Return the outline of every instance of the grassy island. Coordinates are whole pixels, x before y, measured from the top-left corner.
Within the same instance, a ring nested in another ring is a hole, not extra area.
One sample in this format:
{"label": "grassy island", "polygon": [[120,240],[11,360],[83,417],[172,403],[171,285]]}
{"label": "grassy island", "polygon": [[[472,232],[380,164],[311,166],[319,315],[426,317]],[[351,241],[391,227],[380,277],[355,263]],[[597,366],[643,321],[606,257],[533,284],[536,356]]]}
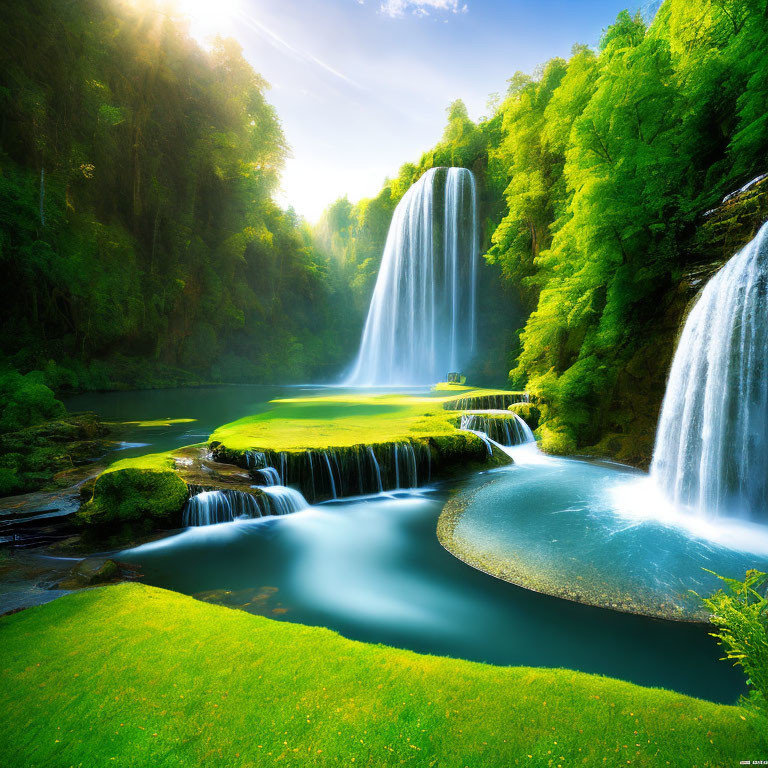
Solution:
{"label": "grassy island", "polygon": [[[346,394],[276,400],[268,411],[245,417],[216,429],[209,439],[215,461],[208,462],[202,445],[116,461],[96,481],[91,495],[78,514],[78,521],[103,535],[122,530],[125,536],[157,526],[177,527],[187,495],[185,483],[249,491],[249,479],[238,468],[253,468],[255,453],[263,454],[268,464],[282,467],[289,483],[298,486],[310,501],[345,495],[404,487],[442,475],[476,465],[509,463],[509,458],[499,452],[491,453],[478,435],[460,430],[460,412],[446,409],[457,392],[474,398],[515,397],[520,393],[442,385],[430,397],[395,394]],[[206,463],[206,472],[200,473],[200,463]]]}
{"label": "grassy island", "polygon": [[388,443],[419,438],[454,436],[458,431],[459,416],[444,406],[453,400],[457,391],[461,391],[461,398],[519,394],[500,390],[471,389],[454,385],[442,385],[445,389],[435,389],[435,396],[411,396],[399,394],[344,395],[276,400],[271,410],[243,418],[218,428],[211,436],[211,442],[220,442],[233,451],[255,450],[276,452],[350,447],[355,445]]}
{"label": "grassy island", "polygon": [[499,667],[425,655],[346,640],[330,630],[284,623],[205,603],[171,592],[136,584],[91,589],[0,619],[2,658],[0,701],[6,725],[0,744],[0,764],[27,767],[83,765],[166,766],[364,765],[459,766],[675,765],[724,766],[736,759],[762,759],[768,743],[741,708],[718,705],[675,693],[566,670]]}

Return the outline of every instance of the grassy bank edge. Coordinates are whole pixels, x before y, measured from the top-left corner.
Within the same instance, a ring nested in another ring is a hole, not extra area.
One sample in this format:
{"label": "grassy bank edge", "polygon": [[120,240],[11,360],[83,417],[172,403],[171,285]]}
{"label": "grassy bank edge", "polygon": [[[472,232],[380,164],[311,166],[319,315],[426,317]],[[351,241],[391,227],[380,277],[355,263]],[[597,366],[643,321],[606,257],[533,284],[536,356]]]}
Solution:
{"label": "grassy bank edge", "polygon": [[719,705],[678,694],[569,670],[497,667],[347,640],[330,630],[285,623],[195,601],[187,596],[134,583],[82,591],[0,620],[0,708],[7,726],[0,740],[0,765],[33,766],[116,764],[123,766],[194,766],[214,763],[230,766],[296,765],[533,766],[625,764],[651,766],[677,765],[724,766],[745,759],[764,759],[768,739],[739,707]]}

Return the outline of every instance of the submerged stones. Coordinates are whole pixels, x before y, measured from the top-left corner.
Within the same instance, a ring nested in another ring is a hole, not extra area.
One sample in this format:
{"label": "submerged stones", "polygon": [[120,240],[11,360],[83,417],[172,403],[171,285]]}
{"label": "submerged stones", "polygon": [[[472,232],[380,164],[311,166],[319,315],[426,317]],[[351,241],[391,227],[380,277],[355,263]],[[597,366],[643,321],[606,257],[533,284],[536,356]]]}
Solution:
{"label": "submerged stones", "polygon": [[[584,512],[584,498],[566,500],[559,510],[538,502],[547,495],[543,485],[522,501],[509,496],[493,496],[494,488],[505,482],[501,475],[486,483],[452,497],[444,507],[437,524],[437,539],[448,552],[475,569],[529,590],[572,601],[628,613],[641,614],[679,621],[707,621],[707,613],[691,589],[700,588],[698,582],[676,574],[673,557],[643,564],[649,549],[634,549],[629,545],[636,527],[620,525],[611,527],[614,518],[608,513],[604,518],[598,511]],[[488,515],[489,504],[504,512],[495,519]],[[580,533],[569,536],[572,520]],[[648,574],[652,578],[638,579],[636,571]],[[593,470],[585,463],[582,470],[588,475]],[[693,571],[705,575],[694,561]],[[530,474],[521,486],[530,485]],[[555,472],[564,471],[555,465]]]}

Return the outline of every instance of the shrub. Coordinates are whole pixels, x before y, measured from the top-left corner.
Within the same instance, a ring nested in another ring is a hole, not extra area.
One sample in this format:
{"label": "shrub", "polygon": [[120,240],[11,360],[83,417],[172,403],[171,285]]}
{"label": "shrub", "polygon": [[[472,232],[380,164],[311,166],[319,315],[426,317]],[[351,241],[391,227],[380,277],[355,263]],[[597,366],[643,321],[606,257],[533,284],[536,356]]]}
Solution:
{"label": "shrub", "polygon": [[542,425],[538,428],[536,435],[540,440],[540,447],[544,452],[556,455],[566,455],[573,454],[576,450],[576,441],[570,429],[553,420]]}
{"label": "shrub", "polygon": [[719,631],[711,633],[725,650],[725,659],[731,659],[736,666],[741,666],[746,674],[749,693],[745,703],[764,716],[768,716],[768,598],[765,587],[768,582],[768,574],[753,570],[748,570],[744,582],[716,575],[726,587],[701,600],[711,613],[711,621]]}
{"label": "shrub", "polygon": [[33,372],[23,376],[14,371],[0,374],[0,432],[6,432],[20,429],[52,419],[59,418],[65,415],[66,410],[63,404],[55,398],[53,391],[42,382],[42,375],[38,372]]}

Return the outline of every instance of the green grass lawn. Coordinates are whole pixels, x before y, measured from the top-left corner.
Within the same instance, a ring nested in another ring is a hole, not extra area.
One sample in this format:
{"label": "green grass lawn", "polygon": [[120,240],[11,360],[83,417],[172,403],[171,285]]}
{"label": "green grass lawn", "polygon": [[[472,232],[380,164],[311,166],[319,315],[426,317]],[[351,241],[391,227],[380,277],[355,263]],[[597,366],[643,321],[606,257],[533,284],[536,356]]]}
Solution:
{"label": "green grass lawn", "polygon": [[717,705],[669,692],[565,670],[496,667],[349,641],[328,630],[278,622],[136,583],[85,591],[0,619],[0,710],[4,715],[0,741],[0,764],[5,768],[91,766],[154,768],[189,766],[390,766],[395,765],[494,768],[514,766],[732,766],[745,759],[768,759],[768,743],[736,707]]}
{"label": "green grass lawn", "polygon": [[210,439],[221,443],[231,450],[294,451],[300,450],[348,447],[363,444],[376,444],[403,441],[413,438],[454,434],[457,430],[457,414],[443,409],[443,402],[451,399],[451,395],[426,397],[389,394],[385,395],[345,395],[277,400],[271,410],[246,417],[220,427],[212,434]]}

